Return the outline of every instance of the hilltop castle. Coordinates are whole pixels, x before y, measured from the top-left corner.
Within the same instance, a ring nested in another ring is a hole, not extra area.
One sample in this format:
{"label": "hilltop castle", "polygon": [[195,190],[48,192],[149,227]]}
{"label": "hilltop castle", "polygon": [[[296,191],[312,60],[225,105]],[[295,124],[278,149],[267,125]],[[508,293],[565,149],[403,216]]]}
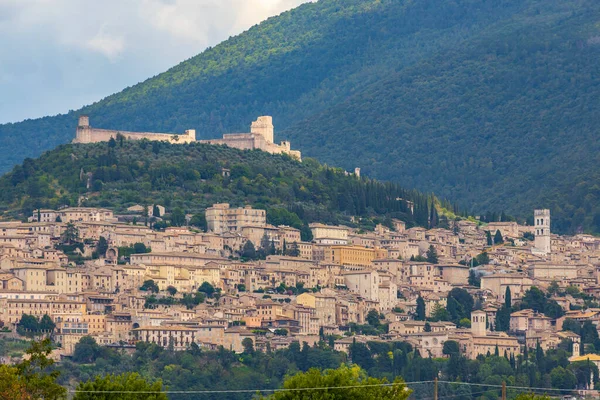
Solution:
{"label": "hilltop castle", "polygon": [[[283,153],[287,154],[301,161],[301,151],[291,150],[290,142],[284,141],[279,144],[274,144],[274,129],[271,116],[261,116],[251,124],[250,133],[242,133],[224,134],[222,139],[212,139],[198,141],[201,143],[217,145],[226,145],[230,147],[245,150],[251,150],[258,149],[273,154],[279,154]],[[116,139],[117,135],[121,135],[127,139],[132,140],[146,139],[152,141],[166,141],[170,143],[177,144],[196,142],[196,134],[195,130],[187,130],[182,134],[155,133],[122,131],[92,128],[89,123],[89,117],[85,115],[79,116],[79,121],[76,132],[76,137],[72,143],[94,143],[108,141],[112,138]]]}
{"label": "hilltop castle", "polygon": [[282,141],[279,145],[274,143],[274,129],[271,116],[261,116],[251,124],[250,133],[240,133],[224,134],[222,139],[200,140],[201,143],[220,145],[226,145],[230,147],[246,150],[258,149],[273,154],[279,154],[283,153],[287,154],[301,161],[301,151],[291,150],[291,144],[287,141]]}

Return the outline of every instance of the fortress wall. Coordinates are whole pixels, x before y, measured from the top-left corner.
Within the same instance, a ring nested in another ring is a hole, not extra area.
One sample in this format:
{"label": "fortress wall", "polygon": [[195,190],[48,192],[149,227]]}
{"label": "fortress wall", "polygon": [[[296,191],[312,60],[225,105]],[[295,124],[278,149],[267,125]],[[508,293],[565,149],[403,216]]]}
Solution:
{"label": "fortress wall", "polygon": [[[134,132],[111,130],[101,129],[86,127],[78,127],[77,132],[76,139],[72,142],[77,143],[95,143],[108,141],[112,138],[116,139],[119,133],[129,140],[137,140],[146,139],[152,141],[166,141],[172,143],[189,143],[195,141],[195,131],[187,131],[191,134],[186,133],[182,134],[148,133],[150,132]],[[178,140],[174,140],[177,136]]]}
{"label": "fortress wall", "polygon": [[228,134],[224,135],[223,139],[216,139],[204,140],[200,141],[201,143],[217,145],[227,145],[227,146],[243,150],[252,150],[256,148],[255,143],[255,139],[253,135],[247,134]]}
{"label": "fortress wall", "polygon": [[272,143],[266,143],[266,147],[261,150],[274,154],[279,154],[283,153],[288,154],[292,157],[297,159],[301,162],[301,152],[299,151],[291,150],[287,144],[288,142],[283,142],[279,145]]}
{"label": "fortress wall", "polygon": [[301,153],[298,151],[294,151],[290,149],[289,142],[284,142],[280,145],[275,144],[266,140],[262,135],[250,133],[252,134],[227,134],[223,135],[223,139],[219,139],[201,140],[200,143],[216,145],[226,145],[230,147],[245,150],[249,150],[258,149],[273,154],[278,154],[285,153],[301,161]]}

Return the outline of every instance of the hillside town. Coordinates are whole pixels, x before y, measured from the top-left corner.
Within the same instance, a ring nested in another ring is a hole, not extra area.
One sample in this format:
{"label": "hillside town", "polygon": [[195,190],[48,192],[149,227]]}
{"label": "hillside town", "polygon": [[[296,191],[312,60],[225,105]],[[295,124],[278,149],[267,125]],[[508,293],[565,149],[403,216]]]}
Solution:
{"label": "hillside town", "polygon": [[[0,222],[0,319],[4,330],[25,336],[36,329],[61,345],[56,351],[60,357],[69,357],[82,337],[91,336],[101,345],[130,348],[141,341],[183,351],[194,343],[203,348],[242,351],[250,339],[257,350],[285,348],[293,342],[313,344],[325,339],[337,350],[347,352],[351,343],[377,340],[408,342],[422,354],[442,358],[445,341],[459,342],[461,352],[471,359],[494,352],[511,357],[539,344],[545,350],[554,348],[566,339],[572,342],[574,360],[581,354],[580,336],[561,327],[565,320],[600,322],[600,308],[594,300],[600,291],[600,238],[587,235],[559,236],[550,233],[550,210],[535,210],[534,226],[522,226],[514,222],[483,223],[471,219],[454,220],[450,229],[411,227],[397,219],[389,226],[378,225],[374,231],[310,223],[312,241],[302,241],[298,228],[268,225],[265,210],[216,204],[205,210],[206,232],[192,226],[168,227],[161,232],[107,209],[87,208],[42,209],[34,211],[28,222]],[[548,294],[543,299],[556,307],[516,309],[504,316],[506,303],[516,304],[535,288]],[[132,206],[128,213],[165,215],[165,208],[158,205],[152,207]],[[31,328],[31,316],[40,323]]]}

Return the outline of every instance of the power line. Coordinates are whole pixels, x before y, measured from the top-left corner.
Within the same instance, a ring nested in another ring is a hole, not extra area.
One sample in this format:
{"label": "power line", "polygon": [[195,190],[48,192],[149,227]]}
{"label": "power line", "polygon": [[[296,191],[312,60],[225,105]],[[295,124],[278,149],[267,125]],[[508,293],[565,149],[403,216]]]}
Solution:
{"label": "power line", "polygon": [[[397,382],[363,385],[333,386],[323,387],[301,388],[258,389],[238,389],[212,390],[152,391],[110,391],[84,390],[72,389],[67,391],[70,393],[102,393],[125,394],[158,394],[162,393],[167,394],[224,394],[247,393],[258,393],[265,392],[269,393],[280,392],[292,392],[307,391],[330,390],[359,389],[373,387],[390,387],[404,385],[408,387],[412,385],[427,384],[436,382],[430,379],[425,381],[403,382]],[[550,391],[557,392],[572,392],[576,391],[583,392],[593,391],[589,389],[564,389],[516,386],[506,386],[507,389],[525,392],[537,392],[546,393]],[[490,390],[497,390],[502,388],[502,385],[492,384],[463,382],[443,381],[438,381],[438,383],[444,383],[454,385],[461,385],[490,388],[486,390],[472,394],[484,393]],[[439,399],[457,397],[463,394],[452,395],[439,397]]]}
{"label": "power line", "polygon": [[80,390],[76,389],[67,391],[70,393],[104,393],[127,394],[158,394],[162,393],[167,394],[214,394],[237,393],[277,392],[292,392],[301,391],[324,390],[349,389],[356,389],[372,387],[388,387],[406,385],[406,386],[420,384],[432,383],[435,381],[417,381],[413,382],[396,382],[376,384],[362,385],[334,386],[306,388],[290,388],[268,389],[240,389],[218,390],[200,390],[178,391],[108,391],[86,390]]}
{"label": "power line", "polygon": [[[593,391],[590,389],[568,389],[546,388],[534,387],[512,386],[506,386],[507,389],[522,389],[532,391],[538,390],[539,391],[554,391],[563,392],[584,391]],[[445,383],[461,385],[478,386],[491,387],[498,388],[502,388],[502,385],[493,384],[477,383],[460,382],[444,381],[437,381],[440,383]]]}

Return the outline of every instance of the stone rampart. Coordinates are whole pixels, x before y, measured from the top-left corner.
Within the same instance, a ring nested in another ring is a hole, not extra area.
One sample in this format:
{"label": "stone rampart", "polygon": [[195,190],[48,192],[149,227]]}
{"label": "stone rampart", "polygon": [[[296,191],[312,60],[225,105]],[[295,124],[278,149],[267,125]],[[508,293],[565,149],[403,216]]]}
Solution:
{"label": "stone rampart", "polygon": [[119,134],[129,140],[137,140],[146,139],[152,141],[166,141],[174,144],[196,142],[196,137],[195,130],[187,130],[182,134],[155,133],[147,132],[134,132],[94,128],[89,125],[89,119],[86,115],[79,118],[79,124],[76,131],[76,137],[72,143],[95,143],[108,141],[112,138],[116,140]]}

